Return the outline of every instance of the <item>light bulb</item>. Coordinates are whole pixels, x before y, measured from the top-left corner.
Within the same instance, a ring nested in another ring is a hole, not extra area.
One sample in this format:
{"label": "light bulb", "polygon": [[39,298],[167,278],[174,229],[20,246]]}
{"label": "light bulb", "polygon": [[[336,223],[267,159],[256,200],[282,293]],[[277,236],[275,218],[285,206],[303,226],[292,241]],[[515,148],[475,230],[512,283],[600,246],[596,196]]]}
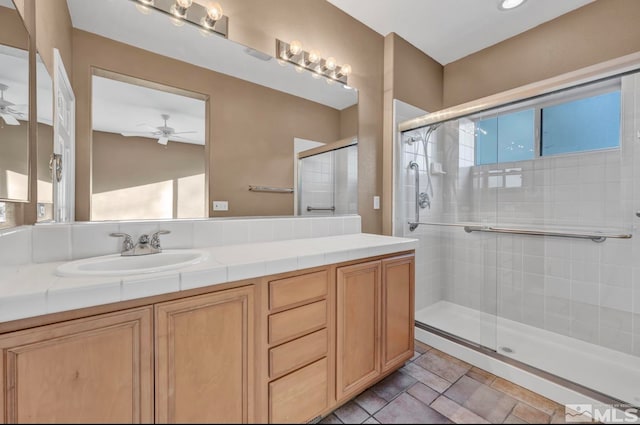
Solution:
{"label": "light bulb", "polygon": [[149,7],[142,4],[137,4],[136,7],[139,12],[145,15],[147,15],[151,12],[150,11]]}
{"label": "light bulb", "polygon": [[137,0],[144,5],[148,5],[146,6],[152,5],[154,4],[154,0]]}
{"label": "light bulb", "polygon": [[302,73],[304,70],[305,69],[301,66],[295,66],[295,71],[298,73]]}
{"label": "light bulb", "polygon": [[192,4],[193,2],[193,0],[176,0],[176,4],[180,7],[185,9],[189,8]]}
{"label": "light bulb", "polygon": [[179,18],[185,18],[186,14],[186,8],[183,8],[178,5],[179,4],[175,4],[171,7],[170,11],[173,15]]}
{"label": "light bulb", "polygon": [[498,6],[499,10],[510,10],[515,8],[521,5],[526,1],[524,0],[501,0]]}
{"label": "light bulb", "polygon": [[215,22],[222,18],[223,14],[223,10],[220,4],[218,3],[213,3],[207,10],[207,15],[209,19]]}
{"label": "light bulb", "polygon": [[351,66],[348,64],[346,64],[341,67],[339,72],[339,76],[348,76],[351,74],[352,70]]}
{"label": "light bulb", "polygon": [[288,50],[291,56],[295,56],[299,54],[302,50],[302,45],[300,41],[295,40],[290,43],[289,48]]}
{"label": "light bulb", "polygon": [[328,59],[327,57],[325,64],[325,68],[331,71],[332,71],[336,68],[337,64],[336,59],[333,57],[329,57]]}
{"label": "light bulb", "polygon": [[311,75],[314,79],[318,79],[322,76],[316,72],[312,72]]}
{"label": "light bulb", "polygon": [[312,49],[309,53],[308,58],[309,63],[316,63],[320,61],[321,57],[320,53],[316,50]]}
{"label": "light bulb", "polygon": [[334,80],[330,78],[326,78],[326,80],[327,84],[332,85],[336,82]]}

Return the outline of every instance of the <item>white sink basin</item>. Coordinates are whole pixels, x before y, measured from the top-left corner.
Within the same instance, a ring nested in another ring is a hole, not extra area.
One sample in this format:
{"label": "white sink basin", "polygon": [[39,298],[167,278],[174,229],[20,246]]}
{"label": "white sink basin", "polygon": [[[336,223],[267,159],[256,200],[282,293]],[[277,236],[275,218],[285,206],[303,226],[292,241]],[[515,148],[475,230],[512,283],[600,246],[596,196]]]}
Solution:
{"label": "white sink basin", "polygon": [[200,250],[186,249],[177,249],[175,250],[164,250],[160,253],[137,256],[123,256],[116,254],[90,258],[73,261],[58,266],[56,274],[60,276],[119,276],[151,273],[174,270],[204,261],[207,256],[206,252]]}

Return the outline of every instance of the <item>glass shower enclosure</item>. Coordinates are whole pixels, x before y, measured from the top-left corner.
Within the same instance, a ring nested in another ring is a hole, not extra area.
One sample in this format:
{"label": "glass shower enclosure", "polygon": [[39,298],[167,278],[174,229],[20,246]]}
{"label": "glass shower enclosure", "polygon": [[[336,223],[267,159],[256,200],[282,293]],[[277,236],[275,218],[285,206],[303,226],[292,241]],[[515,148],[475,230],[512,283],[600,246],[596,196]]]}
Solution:
{"label": "glass shower enclosure", "polygon": [[501,106],[439,121],[429,115],[403,123],[395,144],[394,234],[419,239],[421,243],[416,256],[416,326],[497,354],[613,400],[640,406],[640,239],[635,232],[640,208],[640,74],[627,73]]}
{"label": "glass shower enclosure", "polygon": [[358,185],[357,174],[357,146],[356,139],[351,139],[346,146],[343,142],[337,147],[328,149],[318,148],[302,152],[298,156],[297,210],[299,215],[307,215],[311,216],[357,214],[358,210],[357,201],[357,189]]}

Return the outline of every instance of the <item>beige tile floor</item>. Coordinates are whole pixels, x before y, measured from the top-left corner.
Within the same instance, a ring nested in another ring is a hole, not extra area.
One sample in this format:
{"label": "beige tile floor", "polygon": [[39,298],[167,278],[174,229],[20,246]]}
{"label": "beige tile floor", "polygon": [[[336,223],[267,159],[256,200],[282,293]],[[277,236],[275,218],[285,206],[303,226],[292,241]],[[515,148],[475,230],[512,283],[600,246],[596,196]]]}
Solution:
{"label": "beige tile floor", "polygon": [[550,400],[417,341],[415,356],[399,370],[335,411],[320,422],[325,424],[354,423],[376,424],[417,423],[428,424],[447,423],[500,424],[504,423],[519,424],[564,423],[564,407]]}

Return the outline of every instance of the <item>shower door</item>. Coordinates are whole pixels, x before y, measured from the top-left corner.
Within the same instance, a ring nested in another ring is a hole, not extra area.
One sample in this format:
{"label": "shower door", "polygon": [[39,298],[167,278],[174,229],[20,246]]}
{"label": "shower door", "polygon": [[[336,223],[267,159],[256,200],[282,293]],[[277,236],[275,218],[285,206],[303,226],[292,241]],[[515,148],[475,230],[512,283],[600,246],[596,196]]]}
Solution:
{"label": "shower door", "polygon": [[357,214],[357,145],[352,145],[305,157],[298,160],[298,210],[300,215],[308,215],[312,216],[342,214]]}
{"label": "shower door", "polygon": [[474,130],[465,118],[402,133],[396,143],[396,185],[394,226],[395,234],[420,239],[420,245],[416,253],[416,326],[463,339],[470,344],[496,350],[497,287],[497,261],[498,239],[495,234],[464,231],[472,226],[494,225],[496,220],[496,194],[491,189],[494,179],[488,171],[474,169]]}

